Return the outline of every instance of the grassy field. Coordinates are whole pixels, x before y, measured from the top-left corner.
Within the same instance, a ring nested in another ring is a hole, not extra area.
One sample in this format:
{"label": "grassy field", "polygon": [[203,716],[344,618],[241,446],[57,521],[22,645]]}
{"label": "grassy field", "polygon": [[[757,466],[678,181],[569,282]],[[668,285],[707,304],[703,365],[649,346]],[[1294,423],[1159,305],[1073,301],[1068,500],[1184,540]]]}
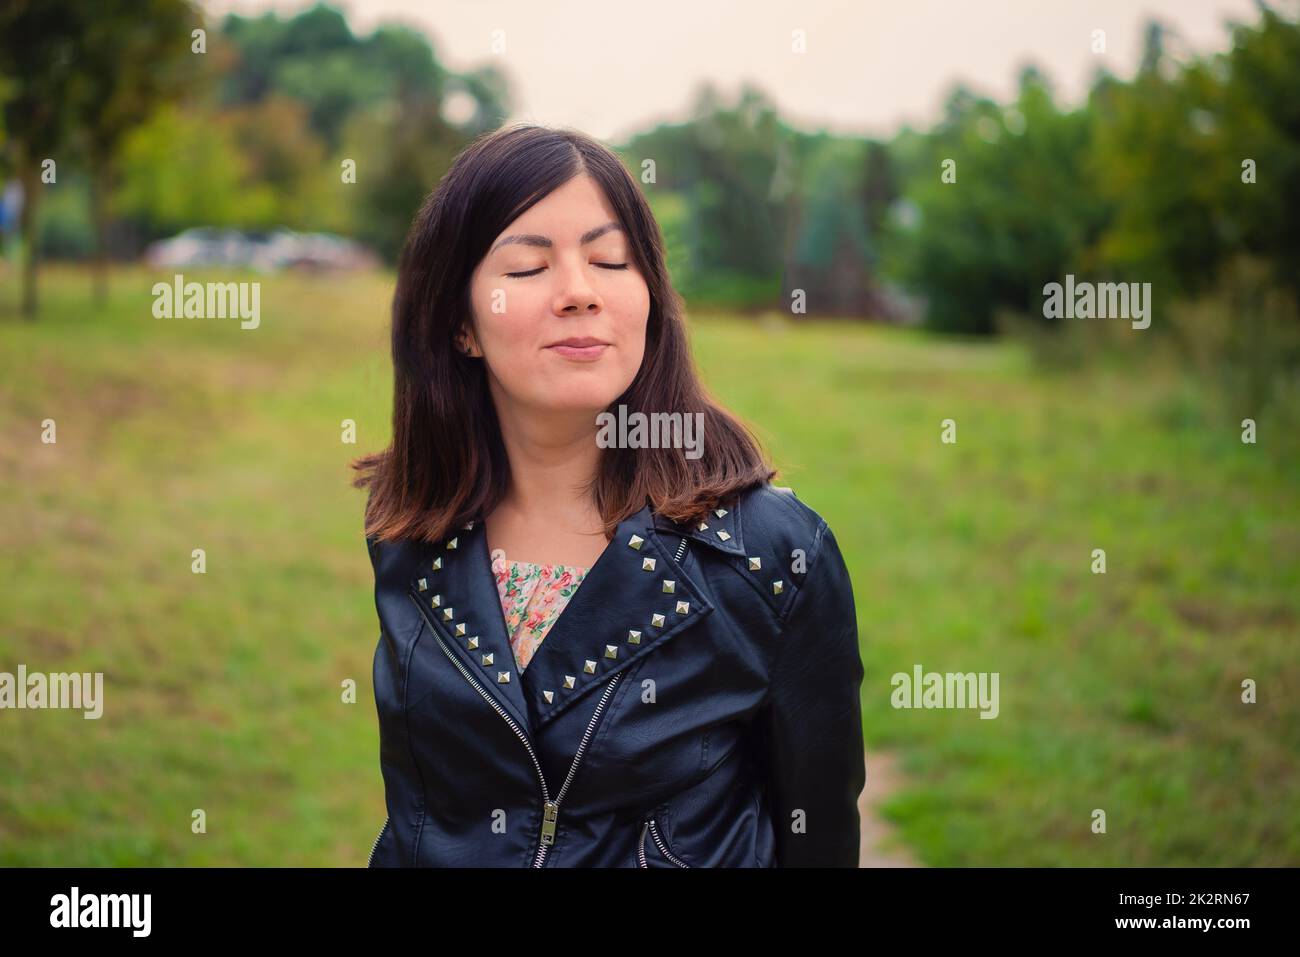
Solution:
{"label": "grassy field", "polygon": [[[831,523],[853,572],[866,677],[862,698],[867,743],[899,752],[908,783],[884,808],[916,855],[930,865],[1300,865],[1300,495],[1300,437],[1261,418],[1259,445],[1240,442],[1241,410],[1224,409],[1167,367],[1110,363],[1084,372],[1039,373],[1015,344],[939,340],[908,331],[823,323],[791,328],[701,315],[692,326],[696,354],[712,391],[755,426],[795,491]],[[351,457],[386,444],[391,393],[386,325],[391,276],[262,278],[261,328],[243,331],[236,320],[154,319],[148,272],[117,273],[107,308],[91,307],[87,274],[58,266],[44,273],[44,312],[35,324],[17,317],[13,274],[0,281],[0,576],[0,671],[105,671],[107,709],[96,722],[75,711],[0,711],[0,865],[363,865],[384,814],[370,671],[377,634],[370,569],[361,533],[362,493],[349,487]],[[892,709],[891,675],[923,669],[1000,673],[1000,715],[993,721],[972,711]],[[940,443],[940,422],[957,420],[957,444]],[[357,421],[357,445],[340,442],[341,420]],[[1092,549],[1106,549],[1107,574],[1090,573]],[[1258,682],[1258,703],[1239,701],[1244,677]],[[192,549],[206,549],[206,575],[191,573]],[[39,441],[45,418],[57,421],[57,444]],[[1107,833],[1090,831],[1092,809],[1107,811]],[[339,700],[344,680],[356,680],[356,704]],[[191,833],[193,810],[206,812],[207,833]]]}

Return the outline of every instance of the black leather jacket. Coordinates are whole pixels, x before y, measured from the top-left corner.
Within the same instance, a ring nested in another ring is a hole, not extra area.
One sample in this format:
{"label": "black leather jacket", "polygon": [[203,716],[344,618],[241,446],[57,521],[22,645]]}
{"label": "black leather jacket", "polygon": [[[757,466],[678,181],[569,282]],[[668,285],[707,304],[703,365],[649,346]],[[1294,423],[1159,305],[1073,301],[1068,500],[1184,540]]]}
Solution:
{"label": "black leather jacket", "polygon": [[369,866],[610,867],[721,867],[858,866],[860,825],[856,802],[866,780],[859,696],[863,676],[850,576],[827,522],[789,491],[767,483],[695,526],[678,525],[646,507],[624,520],[520,675],[507,636],[482,522],[475,520],[441,543],[369,543],[380,631],[373,672],[388,817],[373,845]]}

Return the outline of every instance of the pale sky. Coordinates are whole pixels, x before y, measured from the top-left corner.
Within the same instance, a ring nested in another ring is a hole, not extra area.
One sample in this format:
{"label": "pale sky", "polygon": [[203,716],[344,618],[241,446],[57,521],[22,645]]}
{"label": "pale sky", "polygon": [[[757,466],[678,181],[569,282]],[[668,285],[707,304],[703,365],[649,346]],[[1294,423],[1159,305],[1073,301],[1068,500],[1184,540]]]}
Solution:
{"label": "pale sky", "polygon": [[[423,29],[442,63],[459,72],[494,61],[510,80],[516,120],[575,127],[610,142],[658,122],[684,119],[699,81],[710,78],[729,103],[749,79],[777,103],[783,118],[799,127],[887,137],[906,121],[925,129],[938,118],[946,92],[956,79],[1003,102],[1013,94],[1020,64],[1031,59],[1049,76],[1062,103],[1079,103],[1099,63],[1123,78],[1131,77],[1140,58],[1142,24],[1153,15],[1173,30],[1166,49],[1207,53],[1228,48],[1225,20],[1258,21],[1253,0],[799,0],[658,0],[648,3],[608,0],[345,0],[333,4],[345,10],[354,32],[364,36],[382,21],[400,21]],[[292,13],[312,4],[297,0],[203,0],[208,13]],[[1105,30],[1106,54],[1092,53],[1093,30]],[[1294,17],[1300,0],[1280,0],[1273,7]],[[806,35],[806,53],[791,52],[796,29]],[[494,32],[504,39],[504,50],[493,53]]]}

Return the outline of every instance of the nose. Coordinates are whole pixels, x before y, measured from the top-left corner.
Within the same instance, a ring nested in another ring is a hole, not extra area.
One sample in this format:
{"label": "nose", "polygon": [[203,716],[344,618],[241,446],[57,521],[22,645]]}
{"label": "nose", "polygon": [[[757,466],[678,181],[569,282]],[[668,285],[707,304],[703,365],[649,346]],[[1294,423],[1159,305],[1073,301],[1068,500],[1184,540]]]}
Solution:
{"label": "nose", "polygon": [[592,285],[584,257],[579,256],[576,261],[569,261],[564,265],[557,264],[556,270],[558,281],[554,310],[557,314],[568,315],[599,312],[603,307],[603,301]]}

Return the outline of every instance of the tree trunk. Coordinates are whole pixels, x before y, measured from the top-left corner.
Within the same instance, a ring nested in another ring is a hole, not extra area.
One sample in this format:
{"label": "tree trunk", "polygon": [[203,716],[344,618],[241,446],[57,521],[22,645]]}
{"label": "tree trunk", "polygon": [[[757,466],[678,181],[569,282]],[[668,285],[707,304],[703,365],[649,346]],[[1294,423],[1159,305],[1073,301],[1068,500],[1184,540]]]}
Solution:
{"label": "tree trunk", "polygon": [[35,165],[23,164],[21,178],[23,190],[23,203],[20,218],[20,230],[24,247],[24,259],[22,285],[22,315],[34,321],[37,311],[37,268],[38,246],[36,209],[41,186],[39,174]]}
{"label": "tree trunk", "polygon": [[103,171],[103,160],[96,162],[96,172],[91,176],[90,187],[91,212],[95,239],[95,252],[93,272],[93,297],[96,304],[101,306],[106,303],[108,294],[108,249],[107,176]]}

